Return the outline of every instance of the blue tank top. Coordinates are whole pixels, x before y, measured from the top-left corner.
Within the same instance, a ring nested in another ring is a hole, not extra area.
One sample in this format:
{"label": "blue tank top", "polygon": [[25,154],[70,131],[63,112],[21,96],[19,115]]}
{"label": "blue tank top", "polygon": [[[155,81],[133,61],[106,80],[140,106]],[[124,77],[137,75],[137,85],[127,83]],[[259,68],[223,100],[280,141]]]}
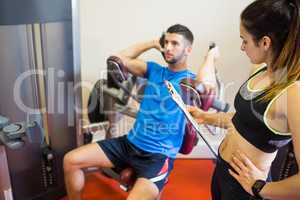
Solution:
{"label": "blue tank top", "polygon": [[264,152],[269,153],[275,152],[277,150],[281,147],[287,144],[291,139],[291,134],[285,134],[275,133],[266,123],[265,117],[266,111],[268,107],[272,100],[264,102],[258,100],[264,95],[266,91],[253,92],[249,91],[248,87],[248,83],[250,79],[265,70],[267,68],[262,68],[252,75],[241,87],[235,98],[234,104],[236,112],[232,119],[233,124],[242,137],[243,137],[250,143],[257,148]]}
{"label": "blue tank top", "polygon": [[183,78],[193,78],[196,76],[187,70],[175,72],[154,62],[147,62],[147,71],[144,77],[148,79],[144,92],[144,94],[136,120],[133,127],[129,132],[127,136],[129,141],[142,150],[154,153],[160,153],[172,158],[175,158],[179,150],[182,143],[185,127],[185,118],[183,113],[172,99],[168,91],[164,82],[166,80],[170,81],[179,94],[181,93],[180,82]]}

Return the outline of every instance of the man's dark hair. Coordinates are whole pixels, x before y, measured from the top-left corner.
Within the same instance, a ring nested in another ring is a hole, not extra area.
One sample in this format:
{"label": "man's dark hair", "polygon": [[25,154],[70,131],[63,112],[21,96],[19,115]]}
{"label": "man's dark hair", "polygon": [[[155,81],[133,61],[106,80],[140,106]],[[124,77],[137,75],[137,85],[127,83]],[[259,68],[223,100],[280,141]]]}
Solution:
{"label": "man's dark hair", "polygon": [[165,32],[170,33],[174,33],[182,35],[185,39],[187,39],[192,45],[193,43],[194,37],[192,32],[185,26],[180,24],[176,24],[171,26],[167,29],[167,31]]}

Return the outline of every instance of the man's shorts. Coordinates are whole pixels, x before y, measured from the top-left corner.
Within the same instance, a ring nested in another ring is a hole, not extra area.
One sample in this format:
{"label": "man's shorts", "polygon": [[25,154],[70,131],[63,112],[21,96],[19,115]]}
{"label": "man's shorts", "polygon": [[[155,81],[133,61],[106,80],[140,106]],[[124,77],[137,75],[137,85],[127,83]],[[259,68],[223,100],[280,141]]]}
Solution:
{"label": "man's shorts", "polygon": [[126,136],[104,140],[102,140],[97,142],[104,152],[109,159],[117,169],[123,169],[127,167],[132,167],[135,171],[137,178],[144,178],[148,179],[154,183],[158,188],[160,192],[162,190],[173,167],[174,158],[170,158],[165,155],[157,153],[153,153],[147,152],[135,146],[128,140]]}

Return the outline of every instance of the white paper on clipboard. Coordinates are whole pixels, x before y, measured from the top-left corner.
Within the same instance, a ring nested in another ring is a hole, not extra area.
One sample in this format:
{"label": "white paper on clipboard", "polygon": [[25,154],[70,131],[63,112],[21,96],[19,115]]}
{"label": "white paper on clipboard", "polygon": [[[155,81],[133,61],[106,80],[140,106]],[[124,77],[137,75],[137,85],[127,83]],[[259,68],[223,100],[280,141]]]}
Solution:
{"label": "white paper on clipboard", "polygon": [[171,95],[172,98],[179,107],[184,113],[189,122],[192,123],[193,127],[195,128],[199,135],[201,137],[215,157],[217,157],[217,154],[210,144],[208,142],[207,138],[202,134],[201,133],[200,125],[198,124],[187,110],[186,106],[184,102],[181,97],[175,89],[173,85],[169,81],[165,80],[165,85],[166,85],[168,90]]}

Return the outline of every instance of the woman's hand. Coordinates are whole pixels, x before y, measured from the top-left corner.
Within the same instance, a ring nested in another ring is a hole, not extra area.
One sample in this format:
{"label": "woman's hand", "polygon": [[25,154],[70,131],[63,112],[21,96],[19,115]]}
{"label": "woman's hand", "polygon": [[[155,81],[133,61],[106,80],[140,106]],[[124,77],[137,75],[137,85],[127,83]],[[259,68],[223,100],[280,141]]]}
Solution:
{"label": "woman's hand", "polygon": [[187,111],[193,116],[197,123],[203,123],[204,121],[205,112],[197,107],[193,106],[191,106],[187,105]]}
{"label": "woman's hand", "polygon": [[260,179],[262,180],[266,180],[266,176],[264,172],[256,167],[246,155],[238,150],[232,155],[232,158],[230,162],[230,164],[236,172],[232,171],[233,170],[229,169],[229,173],[239,182],[244,189],[246,191],[250,194],[253,195],[252,191],[252,187],[256,180]]}

